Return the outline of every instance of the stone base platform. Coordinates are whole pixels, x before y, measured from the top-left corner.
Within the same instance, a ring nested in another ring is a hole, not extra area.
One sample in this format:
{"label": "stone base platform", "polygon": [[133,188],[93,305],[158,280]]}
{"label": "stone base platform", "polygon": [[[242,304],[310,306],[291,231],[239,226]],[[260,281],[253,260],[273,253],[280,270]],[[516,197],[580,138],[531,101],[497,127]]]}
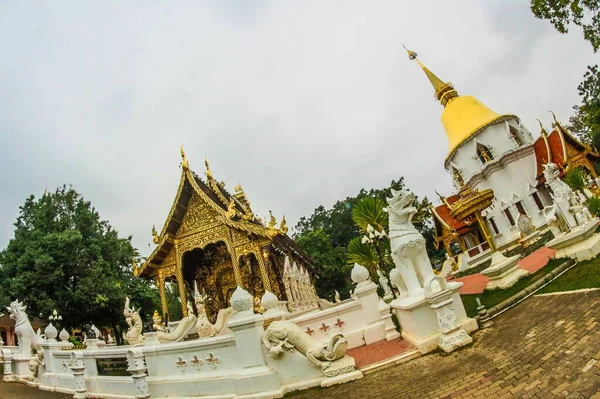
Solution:
{"label": "stone base platform", "polygon": [[566,233],[563,233],[546,244],[546,246],[557,250],[555,258],[570,258],[579,261],[583,261],[591,259],[600,254],[600,233],[596,233],[596,230],[600,224],[600,220],[595,219],[585,225],[579,226]]}
{"label": "stone base platform", "polygon": [[499,252],[495,252],[492,256],[492,261],[491,266],[481,272],[481,273],[489,278],[486,289],[494,289],[498,288],[503,289],[510,287],[516,283],[520,278],[528,274],[526,270],[519,268],[518,265],[521,256],[517,255],[507,258]]}

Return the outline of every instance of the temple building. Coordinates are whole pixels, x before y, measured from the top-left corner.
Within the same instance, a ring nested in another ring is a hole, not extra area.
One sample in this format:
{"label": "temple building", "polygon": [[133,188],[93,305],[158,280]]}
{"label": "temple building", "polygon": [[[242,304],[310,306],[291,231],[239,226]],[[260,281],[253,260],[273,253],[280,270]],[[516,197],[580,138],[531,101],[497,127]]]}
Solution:
{"label": "temple building", "polygon": [[303,252],[288,235],[285,216],[278,227],[275,217],[271,214],[269,221],[265,223],[254,215],[249,201],[241,186],[237,184],[234,195],[225,190],[225,183],[216,181],[206,160],[206,180],[202,179],[190,169],[186,156],[182,148],[181,178],[174,202],[160,233],[153,227],[153,241],[157,246],[142,265],[133,262],[133,275],[155,281],[160,293],[163,315],[168,315],[168,309],[165,284],[172,281],[177,287],[183,316],[187,314],[187,298],[192,298],[195,282],[200,293],[207,296],[205,303],[208,316],[214,321],[219,310],[229,306],[229,299],[237,286],[241,286],[253,295],[256,309],[259,310],[261,296],[268,290],[276,295],[278,299],[292,311],[319,307],[314,283],[317,270],[310,257]]}
{"label": "temple building", "polygon": [[[489,253],[497,248],[505,248],[515,243],[520,237],[517,221],[520,214],[526,215],[536,228],[544,228],[546,223],[542,210],[552,204],[550,193],[543,180],[542,165],[551,162],[556,163],[563,172],[576,167],[583,167],[593,179],[596,175],[593,165],[600,155],[573,137],[555,120],[555,130],[548,135],[542,127],[542,135],[536,141],[516,115],[496,113],[472,96],[460,95],[451,83],[444,82],[419,61],[415,52],[408,50],[409,58],[418,63],[433,87],[435,96],[443,107],[441,121],[448,140],[448,150],[444,165],[458,193],[445,197],[440,195],[441,204],[432,208],[437,245],[443,245],[451,257],[464,252],[473,260]],[[462,219],[457,217],[456,203],[462,199],[461,193],[466,191],[471,194],[491,190],[494,199],[486,208],[482,206],[477,218]]]}

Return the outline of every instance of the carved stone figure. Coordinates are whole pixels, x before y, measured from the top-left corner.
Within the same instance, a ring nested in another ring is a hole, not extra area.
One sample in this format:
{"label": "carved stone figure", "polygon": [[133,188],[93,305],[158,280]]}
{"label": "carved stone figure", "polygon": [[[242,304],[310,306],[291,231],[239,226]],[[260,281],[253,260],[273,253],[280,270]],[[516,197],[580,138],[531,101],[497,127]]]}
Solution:
{"label": "carved stone figure", "polygon": [[588,222],[593,218],[587,207],[584,205],[576,194],[577,193],[572,193],[569,200],[569,211],[574,215],[577,225],[582,225]]}
{"label": "carved stone figure", "polygon": [[321,368],[326,376],[334,376],[343,373],[349,372],[355,369],[354,359],[346,355],[348,343],[342,334],[334,335],[326,344],[321,344],[314,339],[294,323],[287,321],[273,321],[263,335],[263,343],[269,350],[269,355],[274,358],[280,356],[283,352],[287,350],[291,351],[296,350],[303,354],[314,365]]}
{"label": "carved stone figure", "polygon": [[336,304],[341,302],[340,295],[338,291],[336,289],[335,292],[334,299]]}
{"label": "carved stone figure", "polygon": [[231,307],[219,310],[215,324],[210,323],[206,313],[206,311],[204,303],[206,299],[206,295],[200,294],[195,283],[195,295],[194,295],[196,307],[198,314],[196,325],[196,331],[199,337],[202,338],[212,337],[229,331],[226,327],[229,319],[233,311]]}
{"label": "carved stone figure", "polygon": [[[415,199],[415,195],[405,190],[398,191],[391,189],[392,197],[387,199],[388,207],[384,209],[389,213],[389,235],[391,242],[392,257],[395,264],[395,270],[400,274],[409,296],[418,296],[423,294],[423,281],[429,280],[434,274],[425,247],[425,239],[416,229],[412,223],[412,218],[418,210],[413,206]],[[400,280],[391,276],[393,283],[401,289],[396,280]]]}
{"label": "carved stone figure", "polygon": [[517,225],[519,230],[521,234],[520,233],[521,238],[523,238],[531,234],[535,231],[535,226],[533,225],[529,216],[520,213],[517,219]]}
{"label": "carved stone figure", "polygon": [[553,163],[548,163],[543,166],[543,173],[546,181],[546,185],[552,190],[552,197],[555,198],[562,197],[567,198],[572,191],[570,187],[566,183],[560,179],[560,171],[557,165]]}
{"label": "carved stone figure", "polygon": [[139,309],[135,310],[134,308],[129,306],[130,300],[127,296],[126,298],[124,309],[124,314],[126,321],[130,327],[126,333],[124,338],[127,340],[130,345],[137,345],[142,344],[144,338],[142,333],[143,329],[143,325],[139,313]]}
{"label": "carved stone figure", "polygon": [[18,343],[20,354],[28,356],[31,355],[33,349],[42,363],[43,363],[43,349],[41,345],[43,341],[42,337],[36,334],[32,327],[27,315],[25,312],[27,307],[17,300],[14,300],[7,309],[9,311],[11,319],[15,320],[15,332],[18,338]]}
{"label": "carved stone figure", "polygon": [[392,292],[389,284],[389,280],[380,270],[376,270],[379,278],[379,283],[384,292],[384,298],[387,297],[392,296]]}
{"label": "carved stone figure", "polygon": [[158,312],[158,311],[155,310],[152,317],[153,325],[152,327],[154,331],[160,332],[164,332],[165,330],[164,324],[161,317]]}
{"label": "carved stone figure", "polygon": [[179,342],[183,340],[188,334],[191,328],[195,325],[196,321],[196,316],[194,315],[192,307],[190,302],[187,303],[188,314],[183,318],[179,322],[177,326],[174,331],[170,332],[159,332],[157,337],[160,343],[175,342]]}

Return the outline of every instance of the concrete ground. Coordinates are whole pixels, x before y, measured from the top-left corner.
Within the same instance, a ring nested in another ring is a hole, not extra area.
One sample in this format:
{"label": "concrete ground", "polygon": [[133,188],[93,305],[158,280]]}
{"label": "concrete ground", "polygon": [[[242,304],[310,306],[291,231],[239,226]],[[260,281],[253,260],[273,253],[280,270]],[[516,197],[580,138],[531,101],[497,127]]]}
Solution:
{"label": "concrete ground", "polygon": [[[475,333],[475,344],[450,354],[432,354],[404,363],[376,371],[354,382],[325,389],[317,388],[290,394],[289,398],[330,398],[334,399],[371,398],[486,398],[600,398],[600,290],[584,292],[533,297],[495,318],[493,328]],[[65,399],[72,396],[44,392],[15,383],[8,384],[0,382],[0,399]]]}
{"label": "concrete ground", "polygon": [[448,355],[434,354],[372,373],[357,381],[325,389],[317,388],[286,395],[293,399],[327,397],[333,399],[370,398],[387,398],[396,397],[421,399],[438,398],[600,398],[600,290],[586,292],[533,297],[495,318],[493,327],[475,334],[475,344]]}

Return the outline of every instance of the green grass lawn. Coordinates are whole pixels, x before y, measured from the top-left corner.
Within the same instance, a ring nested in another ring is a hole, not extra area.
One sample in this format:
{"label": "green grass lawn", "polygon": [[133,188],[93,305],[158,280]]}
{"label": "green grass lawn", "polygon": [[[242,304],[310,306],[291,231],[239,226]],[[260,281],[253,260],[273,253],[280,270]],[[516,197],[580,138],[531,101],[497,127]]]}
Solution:
{"label": "green grass lawn", "polygon": [[569,291],[588,288],[600,288],[600,257],[597,258],[579,263],[574,267],[566,272],[537,293],[547,293]]}
{"label": "green grass lawn", "polygon": [[482,294],[465,295],[461,295],[464,306],[468,316],[473,318],[477,313],[477,309],[476,298],[479,297],[483,305],[488,309],[504,301],[530,285],[550,272],[566,261],[565,259],[552,259],[546,266],[536,272],[521,279],[514,285],[507,289],[485,290]]}

